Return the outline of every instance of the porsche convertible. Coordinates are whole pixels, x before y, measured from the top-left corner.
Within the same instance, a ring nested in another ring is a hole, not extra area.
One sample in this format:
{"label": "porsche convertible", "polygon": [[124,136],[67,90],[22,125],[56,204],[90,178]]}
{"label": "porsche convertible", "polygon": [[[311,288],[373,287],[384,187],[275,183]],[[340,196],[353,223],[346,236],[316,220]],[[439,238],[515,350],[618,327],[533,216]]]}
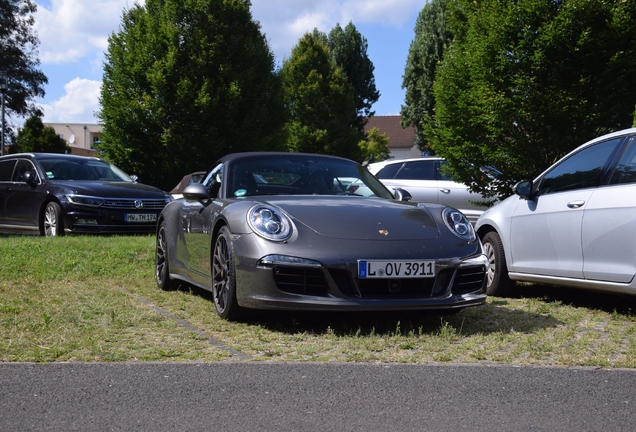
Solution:
{"label": "porsche convertible", "polygon": [[253,152],[227,155],[219,160],[200,183],[193,183],[184,189],[182,198],[170,202],[158,216],[156,240],[156,282],[161,289],[172,289],[184,282],[210,291],[218,316],[229,320],[237,319],[247,309],[335,311],[440,310],[455,312],[467,307],[483,305],[486,299],[485,282],[488,262],[471,224],[460,211],[444,205],[411,202],[409,192],[399,189],[390,191],[363,166],[350,160],[332,156],[296,153]]}

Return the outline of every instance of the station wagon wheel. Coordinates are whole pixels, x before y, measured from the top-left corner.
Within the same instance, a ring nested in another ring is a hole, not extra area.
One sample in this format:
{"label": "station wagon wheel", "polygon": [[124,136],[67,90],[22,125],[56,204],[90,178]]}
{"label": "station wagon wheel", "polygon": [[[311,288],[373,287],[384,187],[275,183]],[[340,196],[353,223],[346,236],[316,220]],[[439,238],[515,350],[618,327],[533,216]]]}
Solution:
{"label": "station wagon wheel", "polygon": [[156,269],[155,273],[157,286],[164,290],[170,290],[175,288],[176,284],[170,277],[169,273],[168,252],[166,229],[165,221],[162,221],[157,233],[156,244],[156,256],[155,263]]}
{"label": "station wagon wheel", "polygon": [[214,244],[212,263],[212,291],[215,308],[218,315],[222,318],[229,320],[234,320],[238,318],[241,311],[236,298],[236,283],[234,263],[234,254],[230,231],[226,226],[221,228]]}
{"label": "station wagon wheel", "polygon": [[503,296],[509,294],[515,286],[515,282],[509,278],[504,250],[500,237],[496,232],[488,232],[482,240],[484,251],[488,259],[487,278],[487,295],[498,296]]}
{"label": "station wagon wheel", "polygon": [[61,207],[57,202],[51,201],[46,206],[44,210],[41,230],[41,234],[47,237],[61,236],[64,235],[63,219]]}

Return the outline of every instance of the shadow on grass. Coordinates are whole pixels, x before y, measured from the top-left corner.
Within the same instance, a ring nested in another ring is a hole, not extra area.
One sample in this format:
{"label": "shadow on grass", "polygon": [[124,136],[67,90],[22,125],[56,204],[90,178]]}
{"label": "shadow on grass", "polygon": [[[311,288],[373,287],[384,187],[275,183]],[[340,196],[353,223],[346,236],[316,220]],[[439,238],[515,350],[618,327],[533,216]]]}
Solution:
{"label": "shadow on grass", "polygon": [[[435,335],[450,331],[465,336],[515,332],[531,333],[546,328],[555,327],[563,323],[551,316],[507,308],[507,299],[500,299],[482,306],[470,307],[454,314],[431,310],[427,311],[321,312],[311,311],[276,311],[246,310],[240,322],[244,324],[260,327],[270,331],[291,334],[311,333],[317,335],[330,334],[340,337],[386,336]],[[211,292],[194,287],[183,287],[179,288],[212,302]]]}
{"label": "shadow on grass", "polygon": [[518,283],[516,289],[514,298],[532,298],[544,301],[547,303],[559,302],[565,305],[600,310],[609,313],[615,313],[626,316],[632,316],[636,315],[636,296],[630,296],[626,295],[592,291],[581,289],[548,285],[524,283]]}

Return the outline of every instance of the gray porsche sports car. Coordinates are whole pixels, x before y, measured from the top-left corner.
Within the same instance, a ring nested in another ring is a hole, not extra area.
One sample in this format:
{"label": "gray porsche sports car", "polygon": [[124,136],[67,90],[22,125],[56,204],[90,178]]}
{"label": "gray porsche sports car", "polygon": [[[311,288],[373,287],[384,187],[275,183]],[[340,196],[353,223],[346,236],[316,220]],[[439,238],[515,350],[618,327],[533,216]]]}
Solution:
{"label": "gray porsche sports car", "polygon": [[411,203],[407,191],[395,190],[393,194],[365,168],[353,161],[337,157],[311,154],[262,152],[231,154],[220,159],[203,181],[186,187],[182,198],[168,204],[158,218],[156,246],[156,282],[161,289],[172,289],[180,280],[211,291],[218,316],[234,320],[246,309],[311,310],[459,310],[466,307],[485,304],[485,282],[487,261],[472,226],[461,212],[443,205]]}

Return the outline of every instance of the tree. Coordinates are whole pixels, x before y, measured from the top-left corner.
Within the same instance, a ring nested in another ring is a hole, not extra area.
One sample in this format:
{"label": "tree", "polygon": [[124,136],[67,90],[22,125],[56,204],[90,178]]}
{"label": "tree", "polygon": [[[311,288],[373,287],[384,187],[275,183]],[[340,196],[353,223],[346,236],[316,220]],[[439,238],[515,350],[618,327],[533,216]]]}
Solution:
{"label": "tree", "polygon": [[59,136],[52,127],[45,127],[40,116],[35,115],[27,119],[22,128],[18,129],[17,140],[15,147],[15,153],[28,152],[66,153],[72,150],[66,143],[66,141]]}
{"label": "tree", "polygon": [[124,11],[119,32],[110,35],[104,70],[104,77],[100,100],[102,108],[98,115],[104,127],[100,148],[108,158],[127,172],[138,174],[143,181],[170,190],[186,173],[207,169],[222,155],[231,152],[284,149],[284,114],[280,78],[275,69],[274,58],[257,22],[252,19],[249,0],[147,0],[144,6],[136,5]]}
{"label": "tree", "polygon": [[359,142],[359,147],[362,153],[362,160],[368,163],[379,162],[390,158],[390,152],[388,148],[389,139],[386,137],[386,133],[380,134],[378,128],[374,126],[368,133],[366,139]]}
{"label": "tree", "polygon": [[[487,194],[510,194],[513,183],[522,179],[533,178],[567,152],[595,136],[631,126],[636,95],[636,0],[609,0],[594,2],[583,0],[521,0],[513,2],[454,0],[449,4],[448,26],[454,35],[453,42],[445,52],[434,81],[435,115],[425,119],[425,133],[436,153],[446,158],[453,177],[471,185],[473,190]],[[479,166],[493,165],[503,172],[498,182],[491,182],[479,172]]]}
{"label": "tree", "polygon": [[380,94],[375,87],[374,66],[367,54],[368,42],[357,30],[354,24],[350,22],[343,30],[338,23],[329,33],[328,38],[329,49],[333,63],[341,67],[345,73],[349,82],[353,86],[354,92],[356,116],[354,126],[363,134],[368,117],[373,116],[372,105],[379,100]]}
{"label": "tree", "polygon": [[[8,88],[5,94],[5,115],[9,118],[13,115],[24,117],[28,115],[41,115],[40,109],[33,101],[34,99],[46,95],[43,87],[48,81],[46,77],[38,68],[37,48],[39,41],[32,29],[34,22],[33,14],[37,11],[37,5],[30,0],[0,0],[0,69],[6,69],[8,77]],[[7,127],[5,132],[9,140],[13,141],[13,130]],[[9,122],[4,125],[8,126]]]}
{"label": "tree", "polygon": [[291,57],[284,60],[281,72],[283,81],[283,90],[288,112],[288,121],[286,125],[288,136],[288,148],[292,151],[338,155],[360,161],[361,156],[358,146],[360,134],[353,124],[355,114],[354,91],[342,68],[333,64],[330,57],[329,49],[323,37],[315,34],[307,33],[292,50]]}
{"label": "tree", "polygon": [[411,43],[403,77],[402,88],[406,90],[405,97],[405,103],[401,108],[401,124],[403,128],[414,126],[416,134],[416,142],[422,151],[430,150],[423,132],[423,119],[434,115],[435,99],[433,93],[433,84],[438,64],[441,62],[446,47],[452,42],[453,36],[446,26],[446,11],[448,0],[431,0],[424,7],[416,20],[415,35]]}

